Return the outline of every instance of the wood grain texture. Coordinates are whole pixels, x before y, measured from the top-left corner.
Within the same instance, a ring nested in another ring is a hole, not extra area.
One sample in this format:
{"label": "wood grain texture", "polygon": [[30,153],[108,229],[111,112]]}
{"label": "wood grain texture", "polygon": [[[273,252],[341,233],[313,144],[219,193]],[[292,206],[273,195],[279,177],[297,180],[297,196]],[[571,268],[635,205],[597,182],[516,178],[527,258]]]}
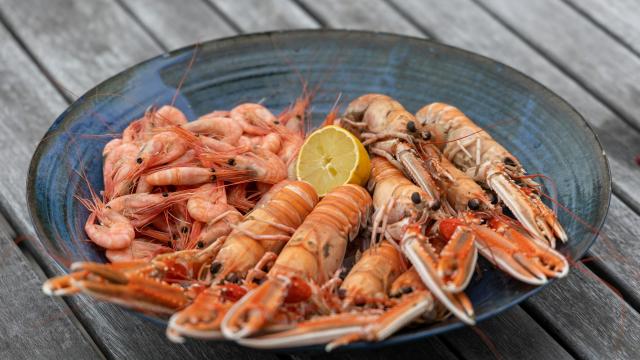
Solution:
{"label": "wood grain texture", "polygon": [[15,243],[16,235],[4,218],[0,216],[0,254],[2,258],[0,265],[0,296],[2,303],[0,310],[0,335],[0,359],[25,359],[58,358],[71,359],[102,358],[103,355],[72,314],[70,309],[61,299],[51,298],[41,293],[40,286],[44,280],[43,276],[36,273]]}
{"label": "wood grain texture", "polygon": [[640,2],[633,0],[620,0],[612,1],[590,0],[564,0],[580,12],[585,16],[602,27],[619,41],[625,44],[633,50],[636,54],[640,54],[640,22],[638,18],[640,11]]}
{"label": "wood grain texture", "polygon": [[0,181],[0,205],[3,213],[11,216],[10,222],[20,224],[18,231],[22,231],[21,235],[26,235],[25,229],[30,229],[30,221],[26,209],[25,182],[29,161],[37,143],[42,137],[57,114],[63,111],[66,106],[65,101],[19,47],[4,27],[0,25],[0,73],[2,77],[0,84],[0,136],[0,157],[3,161],[2,181]]}
{"label": "wood grain texture", "polygon": [[209,0],[218,10],[226,15],[228,19],[244,32],[257,32],[273,30],[295,29],[300,28],[317,28],[318,24],[314,19],[291,0],[277,0],[273,1],[251,0]]}
{"label": "wood grain texture", "polygon": [[171,50],[192,44],[235,34],[233,29],[224,19],[201,0],[172,1],[168,0],[127,0],[121,2],[121,5],[133,13],[150,32],[162,35],[158,39],[167,49]]}
{"label": "wood grain texture", "polygon": [[505,63],[521,71],[547,86],[565,99],[580,112],[593,127],[597,133],[610,161],[615,193],[640,210],[640,194],[637,190],[640,186],[639,168],[634,161],[634,156],[640,153],[640,143],[637,139],[640,133],[618,117],[601,102],[532,48],[474,3],[468,0],[451,0],[445,3],[434,0],[393,0],[395,4],[406,14],[423,27],[438,40],[473,51]]}
{"label": "wood grain texture", "polygon": [[[440,336],[465,359],[481,359],[494,358],[528,360],[545,359],[574,359],[571,355],[561,346],[533,319],[520,307],[513,307],[500,315],[481,322],[474,329],[465,328]],[[527,336],[522,334],[535,334],[535,336]],[[512,332],[518,329],[516,333]]]}
{"label": "wood grain texture", "polygon": [[349,1],[335,0],[326,0],[322,1],[308,0],[300,0],[299,2],[315,16],[325,27],[364,30],[380,31],[415,36],[424,36],[421,32],[399,14],[385,2],[377,0],[372,1],[366,0],[353,0]]}
{"label": "wood grain texture", "polygon": [[291,358],[295,360],[318,359],[345,360],[365,360],[402,359],[424,359],[435,360],[437,359],[450,360],[458,359],[444,344],[435,338],[428,338],[419,342],[372,350],[341,351],[338,349],[331,353],[297,353],[291,354]]}
{"label": "wood grain texture", "polygon": [[143,30],[124,10],[111,0],[84,1],[72,0],[47,0],[46,5],[36,0],[1,0],[0,5],[3,17],[36,57],[53,78],[72,94],[79,96],[91,87],[110,76],[136,63],[161,52],[161,50]]}
{"label": "wood grain texture", "polygon": [[603,99],[629,122],[640,128],[640,121],[637,116],[640,109],[640,104],[637,100],[640,94],[640,58],[627,49],[565,3],[553,0],[544,0],[527,2],[522,4],[507,0],[484,0],[480,2],[516,31],[541,50],[555,62],[559,64],[593,93]]}
{"label": "wood grain texture", "polygon": [[594,262],[603,272],[603,276],[625,294],[625,300],[631,303],[636,309],[640,308],[640,240],[640,216],[618,199],[614,197],[611,201],[609,215],[601,235],[589,252],[587,256],[593,258],[587,260]]}
{"label": "wood grain texture", "polygon": [[583,267],[574,267],[571,274],[565,279],[559,280],[525,302],[523,306],[527,311],[533,314],[546,330],[551,332],[554,337],[570,347],[577,356],[582,359],[635,359],[640,352],[640,315],[590,271]]}

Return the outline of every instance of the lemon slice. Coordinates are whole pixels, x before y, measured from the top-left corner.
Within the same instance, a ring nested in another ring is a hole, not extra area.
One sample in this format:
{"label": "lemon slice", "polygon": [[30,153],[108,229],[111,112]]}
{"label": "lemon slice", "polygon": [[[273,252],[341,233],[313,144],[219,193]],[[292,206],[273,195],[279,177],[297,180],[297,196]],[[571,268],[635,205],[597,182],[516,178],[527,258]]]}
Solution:
{"label": "lemon slice", "polygon": [[313,132],[305,141],[299,153],[296,165],[296,173],[298,180],[305,181],[311,184],[316,190],[319,196],[323,196],[335,187],[349,183],[353,184],[364,185],[368,179],[370,172],[370,160],[363,144],[350,132],[340,127],[334,126],[327,126]]}

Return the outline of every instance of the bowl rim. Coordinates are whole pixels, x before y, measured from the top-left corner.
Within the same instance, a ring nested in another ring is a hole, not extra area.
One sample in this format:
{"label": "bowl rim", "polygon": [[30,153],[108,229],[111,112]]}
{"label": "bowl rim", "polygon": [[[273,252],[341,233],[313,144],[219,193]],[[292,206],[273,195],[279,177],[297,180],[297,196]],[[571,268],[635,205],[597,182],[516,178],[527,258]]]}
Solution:
{"label": "bowl rim", "polygon": [[[598,136],[593,127],[572,104],[543,84],[521,71],[500,61],[468,50],[430,39],[378,31],[335,29],[294,29],[290,30],[277,30],[236,35],[195,43],[162,53],[137,63],[107,78],[94,86],[72,102],[53,122],[35,149],[29,165],[26,181],[26,192],[28,212],[38,241],[43,246],[42,239],[49,239],[44,225],[37,215],[35,189],[36,172],[41,159],[51,142],[56,138],[55,133],[58,129],[64,129],[69,120],[66,115],[82,102],[87,95],[93,93],[99,88],[117,78],[144,65],[159,61],[164,61],[196,51],[201,47],[213,44],[228,44],[259,39],[271,40],[275,37],[300,36],[320,37],[327,34],[334,35],[369,37],[383,37],[394,38],[398,41],[413,41],[437,48],[441,51],[458,53],[470,61],[490,63],[498,65],[528,87],[535,87],[545,97],[556,99],[571,112],[577,115],[577,123],[584,126],[602,155],[599,167],[603,167],[602,177],[603,185],[601,192],[603,196],[602,215],[597,224],[592,224],[591,237],[584,251],[578,255],[579,259],[593,246],[607,217],[612,196],[612,181],[609,160]],[[417,329],[408,333],[400,333],[378,342],[358,342],[339,348],[343,350],[374,349],[415,341],[461,328],[467,326],[458,320],[436,328]],[[548,283],[534,288],[522,294],[509,303],[489,311],[476,317],[476,324],[491,318],[533,296],[556,280],[552,278]],[[296,352],[322,349],[323,345],[312,345],[311,346],[280,348],[267,350],[278,352]],[[167,321],[124,308],[130,312],[149,320],[153,323],[166,325]],[[37,256],[49,257],[65,274],[69,270],[65,264],[48,254],[38,254]]]}

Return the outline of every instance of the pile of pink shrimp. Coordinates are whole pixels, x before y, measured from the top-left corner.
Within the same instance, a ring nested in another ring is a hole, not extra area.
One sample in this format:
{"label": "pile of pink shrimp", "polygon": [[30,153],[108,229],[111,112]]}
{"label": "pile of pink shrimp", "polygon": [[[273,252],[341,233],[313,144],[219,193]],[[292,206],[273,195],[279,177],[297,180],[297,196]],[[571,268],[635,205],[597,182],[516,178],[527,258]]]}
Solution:
{"label": "pile of pink shrimp", "polygon": [[310,99],[305,96],[277,116],[260,104],[244,103],[228,111],[214,111],[191,121],[177,108],[170,105],[148,109],[142,117],[132,122],[119,137],[113,139],[106,144],[103,151],[103,171],[104,189],[99,195],[91,190],[91,199],[79,199],[90,212],[84,231],[92,242],[105,249],[107,259],[112,262],[151,259],[157,254],[187,249],[202,248],[230,232],[232,228],[271,186],[289,177],[293,170],[296,156],[304,140],[305,117]]}

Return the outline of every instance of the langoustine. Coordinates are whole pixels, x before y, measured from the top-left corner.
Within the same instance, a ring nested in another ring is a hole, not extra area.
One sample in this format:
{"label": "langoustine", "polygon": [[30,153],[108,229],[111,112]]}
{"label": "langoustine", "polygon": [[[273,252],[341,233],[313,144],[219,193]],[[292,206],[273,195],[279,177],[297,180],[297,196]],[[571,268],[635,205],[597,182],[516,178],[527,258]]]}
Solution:
{"label": "langoustine", "polygon": [[371,206],[371,197],[365,189],[356,185],[344,185],[334,189],[322,199],[292,236],[270,270],[266,281],[249,292],[230,309],[220,326],[226,338],[236,339],[248,337],[264,327],[274,318],[283,303],[304,304],[311,300],[316,300],[316,305],[322,306],[321,294],[313,291],[317,286],[323,286],[341,266],[348,241],[357,235],[361,227],[366,224]]}

